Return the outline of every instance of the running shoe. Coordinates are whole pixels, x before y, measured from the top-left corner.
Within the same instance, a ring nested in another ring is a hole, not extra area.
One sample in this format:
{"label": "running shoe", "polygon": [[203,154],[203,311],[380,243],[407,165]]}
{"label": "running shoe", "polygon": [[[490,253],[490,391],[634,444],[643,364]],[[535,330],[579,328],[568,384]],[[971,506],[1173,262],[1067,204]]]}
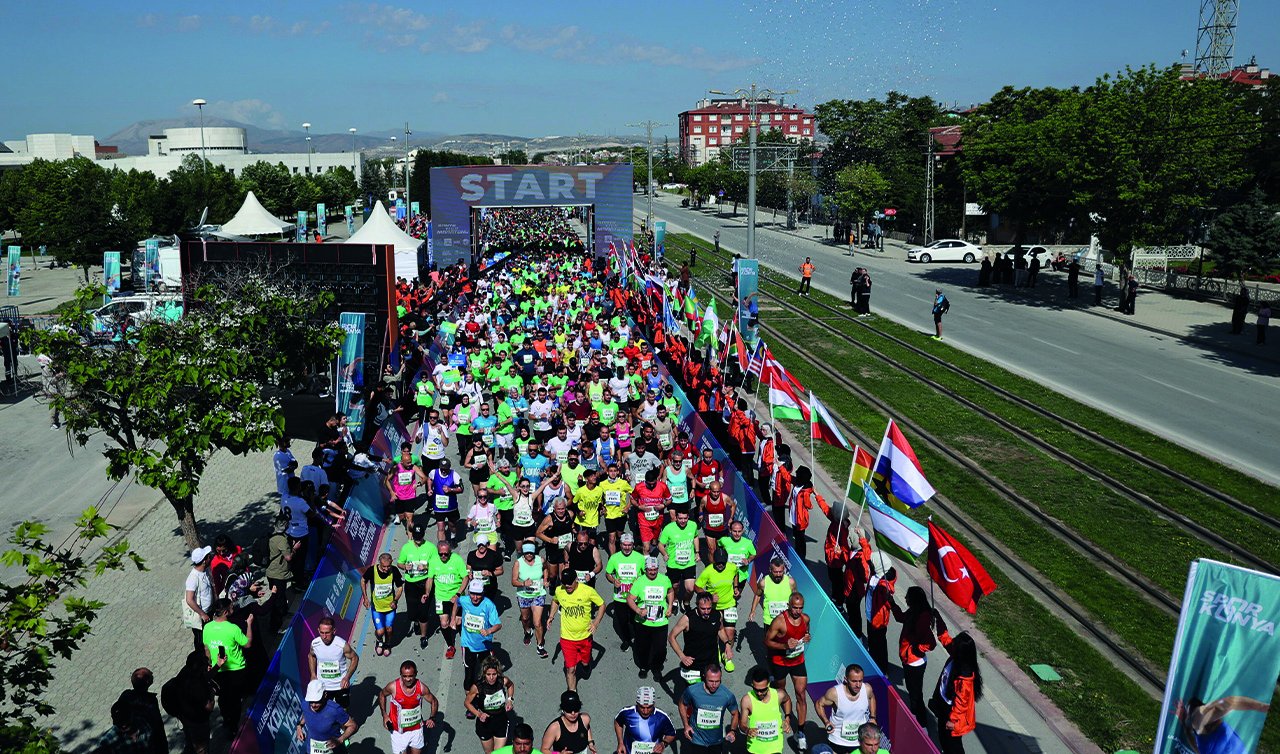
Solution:
{"label": "running shoe", "polygon": [[445,659],[453,659],[456,654],[456,648],[452,646],[447,648],[445,655]]}
{"label": "running shoe", "polygon": [[736,666],[732,659],[726,659],[723,667],[726,672],[733,672]]}
{"label": "running shoe", "polygon": [[524,631],[523,644],[527,646],[530,644],[533,636],[533,632],[529,630]]}
{"label": "running shoe", "polygon": [[543,645],[537,645],[537,652],[540,658],[545,659],[549,657],[549,655],[547,651]]}
{"label": "running shoe", "polygon": [[420,648],[425,650],[428,646],[428,640],[425,636],[420,639]]}
{"label": "running shoe", "polygon": [[803,732],[797,732],[795,737],[796,747],[800,751],[805,751],[807,748],[807,741]]}

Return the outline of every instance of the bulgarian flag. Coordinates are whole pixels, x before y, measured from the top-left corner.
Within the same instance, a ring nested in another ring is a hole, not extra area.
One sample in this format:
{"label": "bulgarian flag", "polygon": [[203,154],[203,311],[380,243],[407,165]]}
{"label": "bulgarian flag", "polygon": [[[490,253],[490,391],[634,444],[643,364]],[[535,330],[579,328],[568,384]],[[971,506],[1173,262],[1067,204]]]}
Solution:
{"label": "bulgarian flag", "polygon": [[853,448],[839,430],[834,419],[823,404],[810,391],[809,396],[809,403],[811,410],[811,418],[810,422],[811,438],[821,440],[826,443],[852,452]]}
{"label": "bulgarian flag", "polygon": [[773,417],[777,419],[808,420],[810,413],[809,407],[802,397],[806,391],[776,360],[769,359],[764,368],[762,378],[769,386],[769,398]]}
{"label": "bulgarian flag", "polygon": [[863,486],[865,504],[869,512],[877,545],[880,550],[912,564],[917,563],[917,558],[927,550],[929,545],[929,530],[885,503],[870,485],[864,482]]}
{"label": "bulgarian flag", "polygon": [[695,347],[711,347],[715,345],[717,338],[719,326],[719,321],[713,296],[703,315],[699,332],[694,344]]}

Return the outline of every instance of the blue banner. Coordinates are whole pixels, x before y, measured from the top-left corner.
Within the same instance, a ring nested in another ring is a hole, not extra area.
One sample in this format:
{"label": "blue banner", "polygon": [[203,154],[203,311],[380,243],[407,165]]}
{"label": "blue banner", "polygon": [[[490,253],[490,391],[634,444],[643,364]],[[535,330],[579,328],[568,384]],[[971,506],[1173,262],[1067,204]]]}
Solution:
{"label": "blue banner", "polygon": [[344,212],[348,233],[349,236],[354,234],[355,230],[354,219],[354,209],[353,205],[346,205],[344,208]]}
{"label": "blue banner", "polygon": [[758,259],[736,259],[734,263],[737,267],[737,296],[738,328],[744,339],[749,345],[754,345],[758,338],[758,322],[751,323],[751,304],[754,300],[758,307],[758,300],[749,298],[758,292]]}
{"label": "blue banner", "polygon": [[119,293],[121,282],[121,263],[120,252],[116,251],[104,252],[103,271],[103,282],[106,289],[104,296],[104,305],[110,302],[113,296]]}
{"label": "blue banner", "polygon": [[300,243],[307,241],[307,211],[298,211],[296,223],[296,241]]}
{"label": "blue banner", "polygon": [[1157,754],[1181,754],[1185,752],[1252,752],[1257,748],[1280,668],[1280,641],[1276,636],[1276,623],[1280,618],[1280,577],[1202,558],[1191,563],[1154,749]]}
{"label": "blue banner", "polygon": [[21,263],[21,251],[20,246],[8,246],[7,271],[7,296],[20,296]]}
{"label": "blue banner", "polygon": [[157,284],[159,276],[159,249],[158,240],[154,239],[148,239],[145,243],[145,252],[143,262],[143,270],[144,290],[150,292],[153,285]]}
{"label": "blue banner", "polygon": [[323,202],[316,205],[316,214],[317,230],[322,239],[327,234],[327,225],[326,206]]}
{"label": "blue banner", "polygon": [[415,216],[420,214],[420,205],[418,201],[413,201],[410,205],[410,209],[411,215]]}
{"label": "blue banner", "polygon": [[666,222],[661,220],[655,220],[653,229],[654,235],[654,242],[655,246],[654,250],[656,258],[662,258],[664,255],[664,246],[666,230]]}
{"label": "blue banner", "polygon": [[407,208],[406,208],[404,200],[401,198],[397,198],[395,205],[395,220],[402,220],[406,219]]}
{"label": "blue banner", "polygon": [[345,334],[337,364],[337,388],[335,392],[336,410],[348,416],[348,424],[353,436],[359,438],[363,433],[364,412],[363,387],[364,367],[363,362],[366,313],[341,312],[339,323]]}

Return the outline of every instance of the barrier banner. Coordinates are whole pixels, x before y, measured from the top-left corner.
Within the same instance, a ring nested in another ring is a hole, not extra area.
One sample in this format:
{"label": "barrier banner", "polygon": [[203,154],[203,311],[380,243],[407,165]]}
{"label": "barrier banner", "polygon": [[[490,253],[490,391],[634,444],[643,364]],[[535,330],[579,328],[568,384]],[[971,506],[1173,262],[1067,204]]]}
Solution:
{"label": "barrier banner", "polygon": [[317,231],[322,238],[327,234],[327,215],[326,206],[323,202],[316,205],[316,211]]}
{"label": "barrier banner", "polygon": [[104,266],[103,280],[106,290],[104,296],[104,305],[110,302],[113,296],[119,293],[121,285],[121,263],[120,252],[116,251],[104,252],[103,268]]}
{"label": "barrier banner", "polygon": [[413,216],[420,214],[420,204],[416,201],[412,201],[410,204],[410,215]]}
{"label": "barrier banner", "polygon": [[808,678],[807,692],[814,703],[841,679],[843,667],[856,663],[864,669],[865,679],[876,695],[880,724],[894,751],[936,754],[936,745],[919,726],[905,700],[891,684],[849,627],[844,617],[832,602],[827,591],[818,581],[767,512],[752,486],[747,483],[734,464],[663,363],[659,360],[659,370],[674,390],[674,396],[680,401],[678,429],[688,432],[692,443],[697,449],[710,448],[725,471],[723,489],[731,494],[736,502],[735,518],[742,521],[758,552],[750,573],[767,573],[769,563],[775,556],[784,560],[798,590],[805,598],[805,611],[810,617],[811,646],[823,649],[807,654]]}
{"label": "barrier banner", "polygon": [[344,215],[349,236],[354,234],[355,230],[354,221],[354,209],[353,205],[346,205],[344,208]]}
{"label": "barrier banner", "polygon": [[8,250],[6,270],[7,270],[7,296],[20,296],[21,256],[20,246],[9,246]]}
{"label": "barrier banner", "polygon": [[150,292],[153,285],[155,285],[159,278],[159,243],[157,239],[148,239],[145,243],[145,251],[143,260],[144,274],[144,290]]}
{"label": "barrier banner", "polygon": [[1280,615],[1280,577],[1211,560],[1201,559],[1191,562],[1156,738],[1155,754],[1188,754],[1192,752],[1250,752],[1256,750],[1280,670],[1280,643],[1276,636],[1276,622]]}
{"label": "barrier banner", "polygon": [[664,247],[666,228],[666,222],[661,220],[654,220],[654,230],[655,257],[661,259],[664,255]]}
{"label": "barrier banner", "polygon": [[364,332],[366,324],[366,313],[341,312],[339,323],[345,334],[341,349],[337,360],[336,371],[335,411],[347,414],[349,426],[353,437],[361,437],[363,432],[364,416],[363,382],[364,374],[363,356],[364,350]]}
{"label": "barrier banner", "polygon": [[296,223],[296,241],[300,243],[307,241],[307,211],[298,211]]}
{"label": "barrier banner", "polygon": [[[230,750],[234,754],[305,754],[308,748],[294,736],[301,715],[304,689],[309,678],[308,653],[320,619],[326,616],[334,618],[336,633],[359,651],[364,632],[360,582],[362,572],[382,549],[389,533],[382,523],[389,496],[377,475],[356,482],[346,504],[346,518],[341,528],[332,530],[329,543],[312,580],[268,668]],[[408,435],[397,415],[387,421],[386,432]],[[385,446],[387,440],[381,430],[374,442]]]}
{"label": "barrier banner", "polygon": [[737,259],[734,263],[737,268],[737,288],[736,292],[739,331],[748,345],[754,346],[759,339],[758,330],[758,323],[751,324],[750,303],[749,297],[758,292],[759,268],[759,262],[755,259]]}

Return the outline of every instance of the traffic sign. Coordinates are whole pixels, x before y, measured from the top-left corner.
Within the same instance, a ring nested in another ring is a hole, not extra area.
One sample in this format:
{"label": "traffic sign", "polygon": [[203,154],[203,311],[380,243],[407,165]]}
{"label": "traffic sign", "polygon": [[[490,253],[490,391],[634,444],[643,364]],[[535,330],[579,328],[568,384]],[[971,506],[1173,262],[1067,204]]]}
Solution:
{"label": "traffic sign", "polygon": [[887,208],[883,211],[885,215],[891,217],[896,215],[897,211],[895,208]]}

